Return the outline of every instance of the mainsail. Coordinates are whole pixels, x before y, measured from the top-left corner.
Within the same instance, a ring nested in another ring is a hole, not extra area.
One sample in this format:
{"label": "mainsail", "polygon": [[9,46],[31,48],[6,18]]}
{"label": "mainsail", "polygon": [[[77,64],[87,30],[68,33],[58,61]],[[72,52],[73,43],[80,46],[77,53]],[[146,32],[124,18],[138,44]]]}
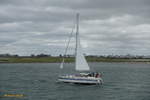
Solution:
{"label": "mainsail", "polygon": [[79,71],[86,71],[90,70],[90,67],[89,67],[87,62],[83,54],[83,52],[80,44],[79,31],[79,13],[77,13],[77,25],[76,30],[77,28],[76,33],[76,50],[75,54],[76,52],[76,57],[75,62],[76,60],[75,65],[75,69]]}

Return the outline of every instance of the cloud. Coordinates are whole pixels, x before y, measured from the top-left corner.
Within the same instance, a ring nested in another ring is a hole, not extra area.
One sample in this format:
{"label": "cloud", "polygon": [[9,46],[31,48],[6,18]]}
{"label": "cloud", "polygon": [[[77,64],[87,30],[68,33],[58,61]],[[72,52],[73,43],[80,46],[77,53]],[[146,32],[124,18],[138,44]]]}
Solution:
{"label": "cloud", "polygon": [[[11,53],[23,55],[29,55],[35,53],[35,54],[42,53],[46,53],[54,55],[58,55],[64,52],[65,44],[75,22],[75,16],[76,12],[80,12],[80,30],[81,40],[83,47],[84,51],[88,54],[123,54],[129,54],[127,53],[143,55],[141,54],[149,55],[150,43],[149,39],[150,37],[150,13],[149,15],[150,8],[150,4],[149,0],[87,0],[37,0],[1,0],[0,3],[0,53]],[[74,50],[72,46],[70,52]],[[72,38],[72,42],[76,41]],[[73,46],[74,43],[70,44]]]}

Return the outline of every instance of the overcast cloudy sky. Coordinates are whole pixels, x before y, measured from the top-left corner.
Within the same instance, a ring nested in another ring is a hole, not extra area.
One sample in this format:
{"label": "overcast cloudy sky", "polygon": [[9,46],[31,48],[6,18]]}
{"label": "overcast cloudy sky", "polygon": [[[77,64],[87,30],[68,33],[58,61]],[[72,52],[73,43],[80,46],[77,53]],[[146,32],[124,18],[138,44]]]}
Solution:
{"label": "overcast cloudy sky", "polygon": [[86,54],[96,54],[100,55],[113,54],[119,54],[150,55],[150,0],[0,0],[0,54],[7,53],[13,54],[26,55],[44,53],[48,54],[57,55],[64,52],[65,41],[68,37],[74,24],[75,20],[75,15],[78,11],[80,14],[80,31],[82,46]]}

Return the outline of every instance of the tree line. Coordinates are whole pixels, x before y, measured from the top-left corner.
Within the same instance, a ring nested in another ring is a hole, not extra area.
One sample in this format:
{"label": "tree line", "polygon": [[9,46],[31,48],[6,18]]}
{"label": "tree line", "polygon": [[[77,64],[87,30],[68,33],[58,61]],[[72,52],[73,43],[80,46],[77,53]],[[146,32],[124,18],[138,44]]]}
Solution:
{"label": "tree line", "polygon": [[[90,57],[90,58],[94,57],[99,58],[109,58],[110,59],[117,58],[121,59],[121,58],[125,59],[123,58],[132,59],[147,59],[148,58],[149,60],[150,56],[149,54],[148,56],[142,55],[133,55],[129,54],[123,55],[87,55],[85,54],[86,57]],[[0,54],[0,57],[32,57],[30,58],[39,57],[75,57],[72,55],[64,55],[60,54],[57,56],[53,56],[49,54],[43,54],[45,53],[37,54],[32,54],[28,56],[21,56],[17,54],[10,54],[6,53],[8,54]]]}

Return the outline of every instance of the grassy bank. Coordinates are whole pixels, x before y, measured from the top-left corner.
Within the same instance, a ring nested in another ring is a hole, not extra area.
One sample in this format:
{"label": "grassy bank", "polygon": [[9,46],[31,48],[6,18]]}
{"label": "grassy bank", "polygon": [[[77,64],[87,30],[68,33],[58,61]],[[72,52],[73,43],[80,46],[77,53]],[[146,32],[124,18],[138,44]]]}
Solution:
{"label": "grassy bank", "polygon": [[[0,58],[0,63],[52,63],[61,62],[62,60],[62,58],[58,57],[8,57],[10,58],[6,57],[8,58]],[[75,60],[72,58],[67,58],[66,61],[68,62],[72,62]]]}
{"label": "grassy bank", "polygon": [[[1,58],[0,59],[0,63],[54,63],[61,62],[62,60],[62,58],[58,57],[8,57],[4,58],[5,57]],[[131,59],[123,58],[108,58],[92,57],[88,57],[86,58],[88,62],[150,62],[150,59],[142,59],[144,58],[140,59],[136,59],[132,58],[133,59],[129,58]],[[65,62],[74,62],[74,58],[68,57],[70,58],[65,58]]]}

